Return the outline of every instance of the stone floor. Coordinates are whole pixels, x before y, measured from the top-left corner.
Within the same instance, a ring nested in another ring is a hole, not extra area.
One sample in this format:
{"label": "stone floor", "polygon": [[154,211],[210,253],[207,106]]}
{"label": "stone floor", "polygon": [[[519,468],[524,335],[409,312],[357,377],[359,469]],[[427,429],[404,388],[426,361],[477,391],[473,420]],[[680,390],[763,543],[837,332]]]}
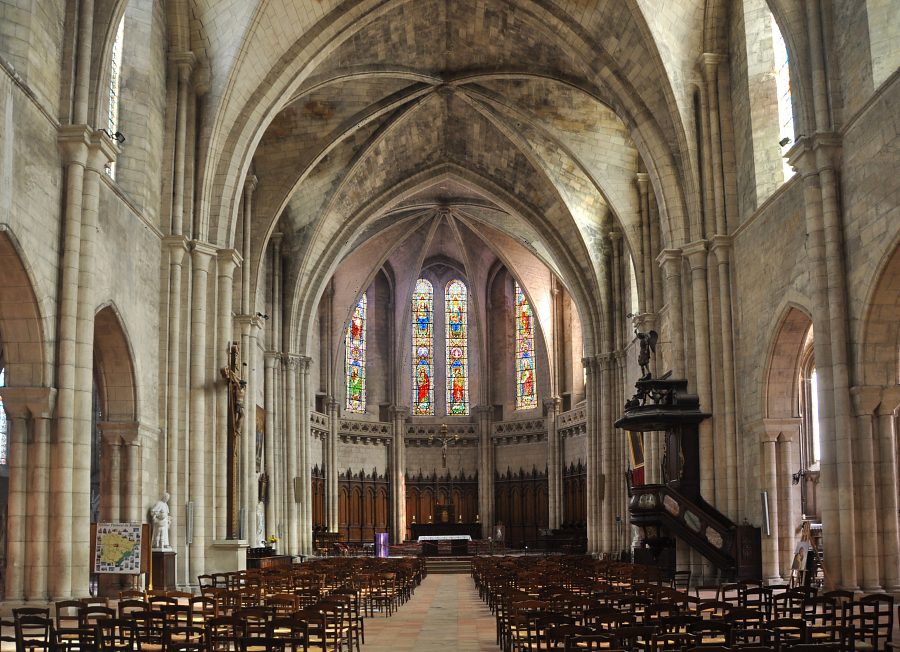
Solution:
{"label": "stone floor", "polygon": [[388,618],[377,616],[366,620],[366,641],[362,652],[495,652],[499,649],[495,642],[495,621],[487,607],[480,601],[470,574],[430,574],[423,581],[409,602],[404,605],[392,616]]}

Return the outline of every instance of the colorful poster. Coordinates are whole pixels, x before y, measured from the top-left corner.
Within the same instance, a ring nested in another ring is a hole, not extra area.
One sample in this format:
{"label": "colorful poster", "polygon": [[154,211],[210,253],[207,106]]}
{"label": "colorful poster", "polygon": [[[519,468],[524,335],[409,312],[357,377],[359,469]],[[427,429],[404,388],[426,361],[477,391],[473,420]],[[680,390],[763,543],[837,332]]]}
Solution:
{"label": "colorful poster", "polygon": [[142,523],[97,523],[96,535],[94,569],[94,573],[117,574],[141,574]]}

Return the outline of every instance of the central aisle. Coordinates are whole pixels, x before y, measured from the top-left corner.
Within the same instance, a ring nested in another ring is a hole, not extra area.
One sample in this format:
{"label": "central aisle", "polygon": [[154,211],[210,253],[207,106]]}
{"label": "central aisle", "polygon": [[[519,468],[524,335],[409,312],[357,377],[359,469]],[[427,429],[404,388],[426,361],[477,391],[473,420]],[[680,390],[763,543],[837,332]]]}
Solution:
{"label": "central aisle", "polygon": [[365,626],[366,643],[362,647],[362,652],[495,652],[500,649],[495,642],[495,621],[486,605],[480,601],[471,576],[467,574],[432,574],[427,576],[416,590],[411,600],[405,604],[390,618],[378,615],[366,619]]}

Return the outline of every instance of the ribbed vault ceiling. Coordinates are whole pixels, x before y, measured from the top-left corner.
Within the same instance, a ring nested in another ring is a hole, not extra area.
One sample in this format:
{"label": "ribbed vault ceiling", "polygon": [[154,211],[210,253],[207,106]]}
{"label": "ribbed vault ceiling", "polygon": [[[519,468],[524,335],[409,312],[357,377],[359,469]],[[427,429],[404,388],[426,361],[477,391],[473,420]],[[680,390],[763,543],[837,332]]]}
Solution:
{"label": "ribbed vault ceiling", "polygon": [[601,238],[617,223],[633,245],[638,208],[634,182],[636,172],[648,168],[660,201],[663,237],[680,237],[691,187],[689,141],[681,119],[685,107],[684,70],[696,62],[686,61],[702,31],[702,2],[686,1],[662,40],[664,18],[644,15],[644,3],[634,0],[559,2],[523,0],[307,1],[274,0],[233,2],[226,21],[221,18],[224,1],[196,0],[193,23],[207,27],[202,42],[210,78],[206,107],[208,131],[201,206],[208,207],[211,238],[232,239],[242,178],[250,170],[260,179],[254,216],[254,266],[272,231],[282,232],[291,263],[285,286],[298,288],[290,314],[297,324],[309,323],[322,292],[337,266],[367,241],[392,228],[415,230],[440,211],[452,211],[459,223],[497,231],[519,242],[563,280],[582,309],[603,296],[597,280],[602,273]]}

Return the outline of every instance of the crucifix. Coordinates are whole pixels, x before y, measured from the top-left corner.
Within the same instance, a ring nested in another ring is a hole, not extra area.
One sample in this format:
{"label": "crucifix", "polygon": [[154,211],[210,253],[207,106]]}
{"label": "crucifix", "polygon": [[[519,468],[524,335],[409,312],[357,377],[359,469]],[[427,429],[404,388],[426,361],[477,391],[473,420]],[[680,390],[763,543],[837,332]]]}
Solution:
{"label": "crucifix", "polygon": [[[459,440],[459,435],[455,433],[452,437],[448,435],[448,428],[446,424],[442,424],[440,428],[441,436],[437,439],[441,442],[442,454],[442,467],[446,469],[447,463],[447,452],[448,442]],[[435,435],[429,435],[429,442],[431,442],[435,439]]]}
{"label": "crucifix", "polygon": [[240,348],[237,343],[233,342],[228,344],[227,353],[227,365],[220,370],[222,377],[226,382],[228,393],[228,411],[230,418],[228,424],[228,458],[230,462],[227,472],[227,480],[229,489],[227,502],[229,538],[238,538],[240,529],[239,518],[239,485],[240,441],[242,426],[245,414],[244,398],[247,382],[242,376],[240,358]]}

